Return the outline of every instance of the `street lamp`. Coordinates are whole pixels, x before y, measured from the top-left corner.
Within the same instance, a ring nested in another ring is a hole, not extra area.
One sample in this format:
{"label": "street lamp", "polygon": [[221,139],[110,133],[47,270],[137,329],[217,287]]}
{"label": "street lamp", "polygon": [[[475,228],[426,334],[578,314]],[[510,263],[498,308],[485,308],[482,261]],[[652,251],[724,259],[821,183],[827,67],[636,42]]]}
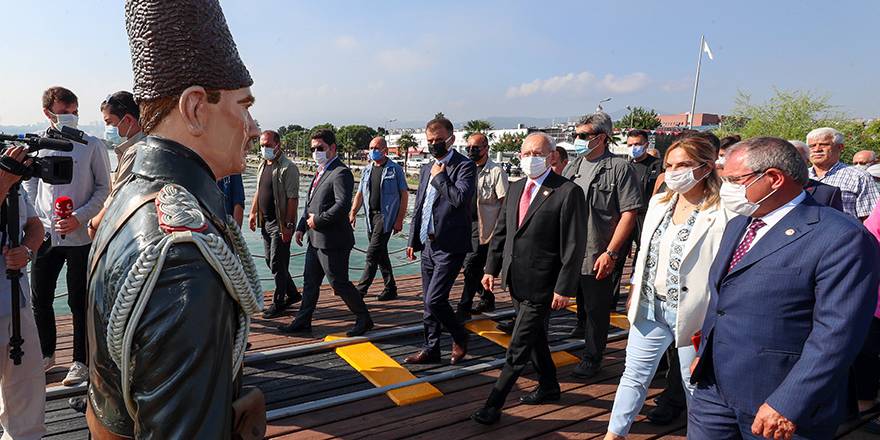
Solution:
{"label": "street lamp", "polygon": [[603,111],[603,108],[601,104],[607,102],[611,101],[612,99],[613,98],[609,97],[599,101],[596,111],[599,112]]}

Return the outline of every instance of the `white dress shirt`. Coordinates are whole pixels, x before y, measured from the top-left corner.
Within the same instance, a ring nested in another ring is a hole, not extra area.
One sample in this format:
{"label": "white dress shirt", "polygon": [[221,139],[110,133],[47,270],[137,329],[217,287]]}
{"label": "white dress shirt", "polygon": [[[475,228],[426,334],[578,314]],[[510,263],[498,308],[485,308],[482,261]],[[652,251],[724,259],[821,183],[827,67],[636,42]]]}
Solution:
{"label": "white dress shirt", "polygon": [[[785,204],[765,215],[759,218],[764,221],[766,225],[757,230],[755,237],[750,245],[750,249],[754,247],[756,244],[767,232],[793,209],[805,199],[806,193],[802,191],[800,194]],[[745,232],[739,241],[740,244],[745,236]]]}
{"label": "white dress shirt", "polygon": [[527,178],[527,180],[525,188],[528,188],[530,182],[535,184],[534,185],[529,195],[529,206],[533,200],[538,190],[542,185],[544,181],[549,174],[551,170],[549,167],[544,173],[535,179]]}

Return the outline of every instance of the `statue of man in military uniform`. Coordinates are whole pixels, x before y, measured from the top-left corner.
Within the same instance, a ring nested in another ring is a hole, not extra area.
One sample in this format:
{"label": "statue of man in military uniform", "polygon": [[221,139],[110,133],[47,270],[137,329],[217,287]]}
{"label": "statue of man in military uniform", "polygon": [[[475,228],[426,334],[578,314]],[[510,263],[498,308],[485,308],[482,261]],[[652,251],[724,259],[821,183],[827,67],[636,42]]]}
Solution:
{"label": "statue of man in military uniform", "polygon": [[265,430],[265,404],[259,390],[242,391],[240,379],[250,315],[262,310],[262,295],[255,267],[237,227],[225,211],[223,196],[215,183],[219,178],[243,171],[251,139],[261,134],[248,110],[254,101],[250,88],[253,82],[239,55],[217,0],[126,0],[125,12],[134,72],[134,94],[141,110],[141,124],[147,136],[137,150],[131,178],[126,182],[108,208],[95,239],[89,264],[90,293],[88,326],[90,361],[87,419],[94,438],[222,439],[261,438]]}

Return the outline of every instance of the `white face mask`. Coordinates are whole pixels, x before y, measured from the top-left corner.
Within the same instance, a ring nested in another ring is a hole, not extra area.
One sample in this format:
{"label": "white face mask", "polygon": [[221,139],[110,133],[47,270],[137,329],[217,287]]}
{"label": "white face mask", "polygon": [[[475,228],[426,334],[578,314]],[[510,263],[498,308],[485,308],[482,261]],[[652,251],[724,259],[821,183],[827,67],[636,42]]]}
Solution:
{"label": "white face mask", "polygon": [[717,166],[722,167],[725,165],[725,157],[727,156],[720,156],[715,162]]}
{"label": "white face mask", "polygon": [[686,170],[672,171],[666,172],[665,183],[671,190],[681,194],[685,193],[693,188],[709,174],[706,174],[699,179],[695,178],[694,171],[702,167],[703,165]]}
{"label": "white face mask", "polygon": [[326,151],[315,151],[313,152],[312,153],[312,157],[315,162],[320,166],[324,166],[327,162],[328,160]]}
{"label": "white face mask", "polygon": [[521,158],[521,168],[528,177],[534,179],[541,176],[547,169],[547,158],[542,156],[532,156],[528,157]]}
{"label": "white face mask", "polygon": [[857,165],[852,165],[856,168],[860,170],[867,170],[868,166],[869,165],[861,164],[855,164]]}
{"label": "white face mask", "polygon": [[56,122],[54,123],[55,127],[60,130],[63,125],[70,128],[77,128],[78,124],[78,116],[73,114],[52,114],[56,117]]}
{"label": "white face mask", "polygon": [[751,217],[759,207],[761,203],[774,194],[776,190],[772,191],[764,197],[756,202],[751,202],[747,199],[746,190],[753,184],[762,178],[765,173],[763,173],[756,179],[748,185],[735,184],[728,182],[724,182],[721,186],[719,193],[723,207],[737,214]]}
{"label": "white face mask", "polygon": [[273,147],[261,147],[261,153],[262,157],[266,160],[273,160],[275,157],[275,151]]}

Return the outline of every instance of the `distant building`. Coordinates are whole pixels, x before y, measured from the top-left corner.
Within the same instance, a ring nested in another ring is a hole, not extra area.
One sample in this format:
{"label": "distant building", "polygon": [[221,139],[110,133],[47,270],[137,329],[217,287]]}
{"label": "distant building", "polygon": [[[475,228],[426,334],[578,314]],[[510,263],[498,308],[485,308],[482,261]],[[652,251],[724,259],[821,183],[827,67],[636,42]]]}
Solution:
{"label": "distant building", "polygon": [[[686,127],[689,125],[688,120],[689,112],[680,114],[660,115],[659,118],[662,127]],[[723,116],[715,114],[701,113],[694,114],[693,127],[717,126],[721,123]]]}

